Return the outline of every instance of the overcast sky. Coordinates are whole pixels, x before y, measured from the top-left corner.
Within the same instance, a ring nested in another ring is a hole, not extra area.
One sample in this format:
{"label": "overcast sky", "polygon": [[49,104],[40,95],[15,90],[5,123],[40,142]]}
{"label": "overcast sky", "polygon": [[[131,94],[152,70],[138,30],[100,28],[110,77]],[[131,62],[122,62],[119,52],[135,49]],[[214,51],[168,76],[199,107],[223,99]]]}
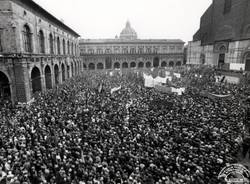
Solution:
{"label": "overcast sky", "polygon": [[138,38],[145,39],[150,39],[148,38],[156,39],[160,38],[165,39],[181,39],[186,42],[192,40],[192,36],[199,29],[200,18],[204,12],[212,2],[212,0],[70,0],[35,0],[38,4],[60,20],[64,20],[64,23],[72,28],[85,39],[90,38],[113,38],[120,33],[125,26],[126,21],[129,20],[132,26],[138,34]]}

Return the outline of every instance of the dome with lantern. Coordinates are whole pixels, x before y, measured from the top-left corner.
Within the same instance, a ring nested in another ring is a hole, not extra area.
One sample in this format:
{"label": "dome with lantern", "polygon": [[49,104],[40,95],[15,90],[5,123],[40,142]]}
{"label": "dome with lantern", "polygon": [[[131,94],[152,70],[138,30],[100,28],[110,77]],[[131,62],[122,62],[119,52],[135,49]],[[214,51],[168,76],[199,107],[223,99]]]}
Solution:
{"label": "dome with lantern", "polygon": [[132,40],[137,39],[137,34],[133,28],[131,26],[129,21],[127,21],[126,26],[122,31],[120,34],[120,39],[127,40]]}

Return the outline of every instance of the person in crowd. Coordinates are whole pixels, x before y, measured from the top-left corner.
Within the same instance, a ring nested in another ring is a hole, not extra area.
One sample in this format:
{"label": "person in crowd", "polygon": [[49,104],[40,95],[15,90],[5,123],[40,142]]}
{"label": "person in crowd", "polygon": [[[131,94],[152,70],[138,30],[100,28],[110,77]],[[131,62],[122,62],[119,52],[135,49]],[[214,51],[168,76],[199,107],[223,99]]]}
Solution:
{"label": "person in crowd", "polygon": [[[240,146],[237,141],[243,130],[244,110],[240,103],[240,99],[248,87],[247,85],[215,84],[216,71],[212,68],[188,68],[175,69],[182,75],[182,79],[175,79],[171,82],[176,86],[184,86],[188,87],[183,95],[164,94],[154,89],[145,89],[143,82],[143,78],[136,73],[130,72],[122,75],[116,74],[111,76],[101,72],[86,72],[80,76],[70,79],[56,89],[49,90],[38,94],[34,102],[27,106],[11,106],[7,103],[3,104],[0,111],[0,183],[7,184],[101,184],[207,184],[221,183],[217,177],[221,169],[229,164],[238,162],[237,156]],[[219,94],[231,94],[230,99],[212,99],[199,94],[204,90]],[[119,90],[111,94],[110,89],[121,86]]]}

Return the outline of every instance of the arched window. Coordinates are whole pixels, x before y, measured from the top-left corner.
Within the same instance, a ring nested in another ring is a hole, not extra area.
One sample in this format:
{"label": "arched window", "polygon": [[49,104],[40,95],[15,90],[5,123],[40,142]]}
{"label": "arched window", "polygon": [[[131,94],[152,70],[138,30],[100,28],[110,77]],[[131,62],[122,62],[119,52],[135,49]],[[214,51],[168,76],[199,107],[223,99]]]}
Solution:
{"label": "arched window", "polygon": [[75,54],[74,53],[74,47],[72,42],[71,47],[71,55]]}
{"label": "arched window", "polygon": [[227,51],[226,47],[223,45],[219,48],[220,53],[226,53]]}
{"label": "arched window", "polygon": [[63,55],[65,55],[66,54],[65,41],[63,38]]}
{"label": "arched window", "polygon": [[39,52],[41,53],[45,53],[45,42],[44,35],[42,30],[40,30],[39,33]]}
{"label": "arched window", "polygon": [[54,54],[54,48],[53,47],[54,43],[52,34],[49,35],[50,51],[50,54]]}
{"label": "arched window", "polygon": [[32,34],[28,25],[25,25],[23,28],[23,34],[24,50],[26,52],[30,52],[28,53],[32,52]]}
{"label": "arched window", "polygon": [[60,43],[60,39],[61,38],[57,37],[57,52],[59,56],[61,54],[60,50],[61,51]]}
{"label": "arched window", "polygon": [[68,51],[67,53],[69,56],[70,52],[70,44],[68,40],[67,45]]}

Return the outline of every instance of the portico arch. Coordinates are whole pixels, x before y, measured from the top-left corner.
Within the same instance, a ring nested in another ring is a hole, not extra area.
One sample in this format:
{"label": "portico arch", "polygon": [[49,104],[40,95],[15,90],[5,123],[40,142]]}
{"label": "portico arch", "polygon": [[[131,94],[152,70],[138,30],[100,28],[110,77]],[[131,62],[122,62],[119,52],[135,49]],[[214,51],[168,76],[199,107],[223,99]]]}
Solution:
{"label": "portico arch", "polygon": [[49,65],[48,64],[45,68],[45,81],[46,89],[52,89],[51,73],[51,70]]}
{"label": "portico arch", "polygon": [[95,70],[95,64],[94,63],[90,63],[89,66],[89,70]]}
{"label": "portico arch", "polygon": [[74,75],[74,65],[72,61],[71,66],[71,77],[75,76]]}
{"label": "portico arch", "polygon": [[143,68],[144,67],[144,63],[143,62],[139,62],[138,64],[138,68]]}
{"label": "portico arch", "polygon": [[62,81],[64,82],[66,78],[65,75],[65,66],[63,62],[61,66],[62,76]]}
{"label": "portico arch", "polygon": [[245,71],[250,71],[250,51],[246,53],[245,56]]}
{"label": "portico arch", "polygon": [[97,69],[100,70],[104,69],[104,67],[103,63],[98,63],[97,65]]}
{"label": "portico arch", "polygon": [[59,84],[59,68],[57,64],[54,66],[54,70],[55,82],[56,85]]}
{"label": "portico arch", "polygon": [[130,64],[130,68],[135,68],[136,67],[136,63],[135,62],[131,62]]}
{"label": "portico arch", "polygon": [[0,71],[0,99],[11,99],[11,93],[10,84],[9,84],[10,82],[6,74],[5,73]]}
{"label": "portico arch", "polygon": [[151,62],[147,62],[146,64],[146,68],[150,68],[151,66]]}
{"label": "portico arch", "polygon": [[42,90],[41,79],[41,73],[39,69],[40,68],[34,67],[32,70],[31,74],[32,88],[32,93],[34,93]]}
{"label": "portico arch", "polygon": [[128,64],[129,63],[125,62],[122,64],[122,68],[128,68]]}
{"label": "portico arch", "polygon": [[114,69],[119,69],[120,67],[120,63],[116,62],[115,64],[114,62]]}
{"label": "portico arch", "polygon": [[159,67],[159,63],[160,65],[159,61],[159,57],[155,57],[153,60],[153,67]]}
{"label": "portico arch", "polygon": [[167,65],[166,61],[162,61],[164,62],[161,62],[161,67],[166,67]]}
{"label": "portico arch", "polygon": [[174,67],[174,62],[172,61],[169,62],[169,67]]}
{"label": "portico arch", "polygon": [[176,64],[176,66],[181,66],[182,65],[181,61],[178,61]]}

